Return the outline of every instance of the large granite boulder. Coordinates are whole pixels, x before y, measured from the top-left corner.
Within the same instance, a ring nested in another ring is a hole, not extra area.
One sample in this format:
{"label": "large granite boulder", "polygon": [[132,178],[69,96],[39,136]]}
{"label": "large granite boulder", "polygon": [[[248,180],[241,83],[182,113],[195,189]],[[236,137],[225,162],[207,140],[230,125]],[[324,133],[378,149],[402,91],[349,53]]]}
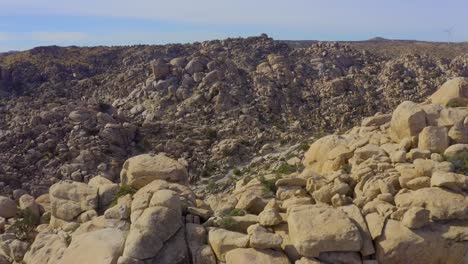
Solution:
{"label": "large granite boulder", "polygon": [[164,180],[170,182],[185,184],[188,182],[188,174],[186,168],[179,162],[164,155],[158,155],[145,154],[137,156],[128,159],[124,164],[121,173],[121,183],[128,185],[134,188],[139,189],[151,182],[155,180]]}

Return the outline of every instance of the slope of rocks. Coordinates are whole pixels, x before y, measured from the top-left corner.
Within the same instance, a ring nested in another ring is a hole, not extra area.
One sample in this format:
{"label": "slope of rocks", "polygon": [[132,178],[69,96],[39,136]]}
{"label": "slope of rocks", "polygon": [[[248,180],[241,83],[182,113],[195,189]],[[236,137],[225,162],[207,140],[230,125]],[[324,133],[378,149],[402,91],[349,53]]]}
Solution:
{"label": "slope of rocks", "polygon": [[[455,78],[442,85],[439,90],[422,103],[403,101],[389,114],[380,113],[362,120],[360,124],[342,134],[329,135],[316,140],[305,153],[292,149],[293,156],[284,161],[296,168],[296,172],[283,168],[279,169],[266,157],[262,158],[264,164],[239,177],[232,191],[200,195],[190,187],[186,161],[172,159],[163,154],[141,154],[125,161],[117,184],[103,176],[95,176],[86,183],[64,180],[54,183],[47,193],[36,198],[26,193],[16,198],[0,196],[0,263],[53,264],[96,263],[107,264],[206,264],[271,263],[275,264],[348,263],[365,264],[384,263],[466,263],[468,248],[468,79]],[[267,174],[269,165],[276,169],[273,173]]]}
{"label": "slope of rocks", "polygon": [[354,49],[352,44],[328,43],[316,43],[305,48],[294,48],[263,35],[258,37],[209,41],[200,43],[151,46],[79,48],[42,47],[0,57],[0,193],[10,194],[15,190],[41,194],[56,181],[69,179],[86,182],[97,174],[113,180],[126,158],[146,152],[164,152],[172,158],[183,159],[187,162],[190,181],[195,182],[201,178],[219,180],[230,170],[271,149],[271,143],[282,143],[283,147],[303,142],[312,135],[318,135],[333,131],[344,131],[357,124],[361,117],[390,110],[406,99],[419,103],[450,77],[468,75],[468,61],[465,55],[447,59],[428,55],[408,54],[392,57],[376,55],[361,49]]}

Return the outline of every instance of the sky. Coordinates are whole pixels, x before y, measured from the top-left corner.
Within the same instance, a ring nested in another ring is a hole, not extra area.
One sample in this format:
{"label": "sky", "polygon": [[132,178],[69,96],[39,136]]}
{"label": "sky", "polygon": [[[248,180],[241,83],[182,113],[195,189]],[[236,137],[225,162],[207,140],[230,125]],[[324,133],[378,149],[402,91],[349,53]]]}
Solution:
{"label": "sky", "polygon": [[79,46],[149,44],[184,43],[214,39],[259,35],[265,33],[274,39],[303,40],[363,40],[379,36],[392,39],[413,39],[431,41],[446,41],[450,38],[446,30],[451,29],[451,41],[468,41],[468,0],[229,0],[52,0],[0,0],[0,51],[23,50],[39,46],[53,45],[66,46],[74,45]]}

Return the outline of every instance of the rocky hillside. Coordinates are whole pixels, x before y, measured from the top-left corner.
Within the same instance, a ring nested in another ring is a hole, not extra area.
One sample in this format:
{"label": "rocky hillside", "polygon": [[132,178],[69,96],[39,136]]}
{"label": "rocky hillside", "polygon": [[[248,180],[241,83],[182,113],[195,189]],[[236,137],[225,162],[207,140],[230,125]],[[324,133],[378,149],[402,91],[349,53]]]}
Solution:
{"label": "rocky hillside", "polygon": [[[219,192],[215,185],[208,185],[201,193],[190,186],[186,160],[175,160],[163,154],[143,154],[126,159],[120,172],[119,184],[103,176],[92,177],[88,182],[61,180],[51,186],[47,194],[36,197],[16,191],[12,197],[0,196],[0,263],[51,264],[218,264],[256,263],[261,264],[379,264],[395,263],[458,264],[468,261],[468,78],[453,78],[422,103],[403,101],[390,113],[379,113],[361,120],[359,124],[343,134],[328,135],[317,140],[308,148],[290,147],[285,157],[281,152],[264,155],[234,174],[238,180],[231,191]],[[276,167],[275,158],[284,163]],[[71,114],[70,120],[82,120]]]}
{"label": "rocky hillside", "polygon": [[343,132],[360,122],[361,117],[391,110],[404,100],[420,102],[450,77],[468,75],[468,56],[461,55],[450,58],[412,53],[395,56],[378,55],[352,43],[318,43],[302,48],[296,48],[263,35],[259,37],[220,40],[181,45],[77,48],[41,47],[0,57],[0,193],[12,195],[15,190],[20,193],[26,191],[36,196],[47,192],[51,184],[67,179],[86,183],[94,176],[99,175],[117,182],[119,170],[127,158],[144,153],[163,153],[188,165],[190,182],[202,181],[206,183],[222,180],[226,174],[246,165],[255,157],[297,144],[305,146],[313,141],[310,137],[338,131]]}

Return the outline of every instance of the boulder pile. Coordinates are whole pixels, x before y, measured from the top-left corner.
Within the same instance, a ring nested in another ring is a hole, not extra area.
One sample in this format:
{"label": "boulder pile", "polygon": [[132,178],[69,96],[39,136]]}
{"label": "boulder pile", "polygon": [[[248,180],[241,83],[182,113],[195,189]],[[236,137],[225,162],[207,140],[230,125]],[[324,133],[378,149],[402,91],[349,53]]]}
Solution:
{"label": "boulder pile", "polygon": [[[392,110],[403,101],[422,102],[450,77],[468,77],[468,56],[453,52],[454,56],[425,55],[402,52],[392,56],[379,55],[363,43],[317,42],[298,49],[264,35],[256,37],[223,39],[187,44],[180,44],[116,47],[39,47],[28,51],[0,55],[0,194],[12,195],[14,191],[28,193],[37,196],[48,192],[49,187],[61,180],[70,180],[87,183],[97,174],[115,182],[124,161],[139,154],[163,152],[173,159],[185,159],[190,182],[222,179],[230,170],[258,156],[276,150],[270,146],[277,144],[294,145],[311,136],[324,135],[337,131],[343,132],[356,125],[362,117]],[[445,95],[437,94],[438,102],[455,106],[465,102],[456,100],[448,102]],[[367,121],[373,126],[387,119],[386,114]],[[455,89],[446,95],[455,95],[461,91]],[[414,132],[401,130],[399,136]],[[459,80],[454,85],[463,86],[464,81]],[[393,42],[380,44],[393,46]],[[461,132],[455,129],[450,134]]]}
{"label": "boulder pile", "polygon": [[[35,198],[27,193],[17,193],[18,198],[0,196],[0,263],[53,264],[78,264],[89,263],[112,264],[238,264],[242,263],[281,264],[341,263],[345,264],[440,263],[468,263],[468,108],[466,79],[451,79],[424,103],[404,101],[390,114],[377,114],[362,120],[361,124],[342,134],[329,135],[316,140],[304,154],[300,171],[291,172],[283,168],[276,173],[239,179],[231,191],[202,196],[189,186],[186,160],[173,160],[164,154],[143,154],[129,158],[123,165],[119,179],[110,180],[102,176],[94,176],[86,183],[62,179],[51,186],[48,193]],[[189,71],[195,73],[203,69],[201,61],[190,60],[185,67]],[[158,68],[157,73],[161,76],[168,74],[166,70]],[[291,157],[288,162],[297,166],[297,159]],[[74,120],[81,120],[81,115],[72,115]],[[154,62],[153,67],[161,67],[161,62]],[[178,65],[182,61],[172,61]]]}

